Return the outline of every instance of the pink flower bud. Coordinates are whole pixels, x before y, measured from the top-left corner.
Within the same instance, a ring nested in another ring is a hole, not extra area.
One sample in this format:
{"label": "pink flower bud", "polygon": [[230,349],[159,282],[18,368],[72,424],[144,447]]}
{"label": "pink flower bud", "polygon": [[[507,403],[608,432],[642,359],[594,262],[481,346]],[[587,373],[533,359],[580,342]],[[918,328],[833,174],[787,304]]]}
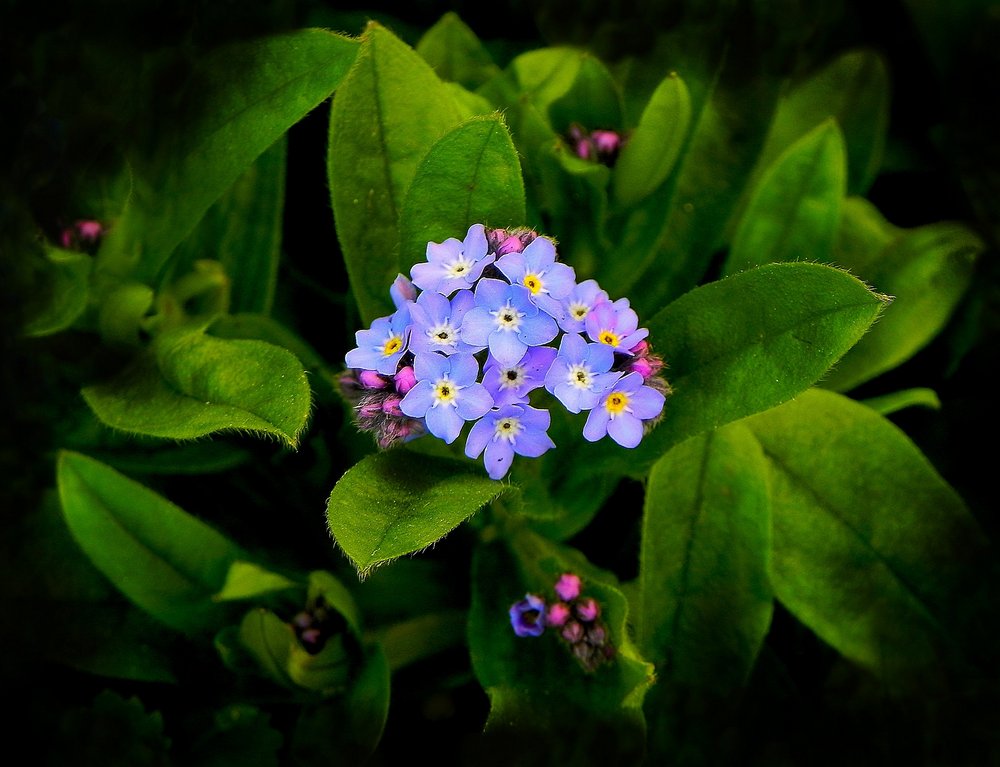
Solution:
{"label": "pink flower bud", "polygon": [[358,379],[363,386],[368,389],[385,389],[388,385],[388,381],[376,372],[371,370],[361,370],[358,375]]}
{"label": "pink flower bud", "polygon": [[622,141],[621,137],[617,132],[608,130],[596,130],[591,133],[591,139],[598,152],[607,155],[611,155],[617,152],[620,148]]}
{"label": "pink flower bud", "polygon": [[515,235],[510,235],[500,243],[496,251],[497,257],[512,253],[519,253],[523,251],[524,245],[519,237]]}
{"label": "pink flower bud", "polygon": [[414,301],[417,295],[417,291],[411,280],[402,274],[399,274],[390,288],[390,295],[397,309],[401,308],[405,304],[409,301]]}
{"label": "pink flower bud", "polygon": [[579,601],[574,608],[577,616],[581,621],[588,622],[594,621],[600,614],[600,608],[596,601],[592,598],[588,597]]}
{"label": "pink flower bud", "polygon": [[398,371],[394,377],[396,391],[400,394],[404,395],[411,390],[416,383],[415,375],[412,366],[405,366]]}
{"label": "pink flower bud", "polygon": [[580,641],[584,634],[584,630],[582,626],[579,622],[571,620],[564,625],[561,631],[561,636],[568,642],[575,643]]}
{"label": "pink flower bud", "polygon": [[77,234],[82,241],[88,243],[93,243],[103,235],[104,229],[100,222],[92,220],[83,220],[76,222],[75,226]]}
{"label": "pink flower bud", "polygon": [[581,588],[581,580],[579,576],[571,573],[566,573],[561,575],[559,579],[556,583],[554,589],[558,596],[565,601],[571,601],[575,599],[579,596]]}
{"label": "pink flower bud", "polygon": [[571,611],[569,606],[564,602],[556,602],[549,607],[546,618],[548,625],[558,627],[563,626],[569,618]]}
{"label": "pink flower bud", "polygon": [[634,346],[630,349],[630,353],[634,355],[641,356],[645,356],[650,350],[650,346],[646,340],[641,340]]}
{"label": "pink flower bud", "polygon": [[628,372],[635,372],[640,374],[645,380],[655,374],[656,370],[649,359],[642,358],[638,358],[631,363],[627,368]]}
{"label": "pink flower bud", "polygon": [[403,417],[404,415],[400,408],[401,397],[390,395],[382,402],[382,411],[388,415],[396,417]]}

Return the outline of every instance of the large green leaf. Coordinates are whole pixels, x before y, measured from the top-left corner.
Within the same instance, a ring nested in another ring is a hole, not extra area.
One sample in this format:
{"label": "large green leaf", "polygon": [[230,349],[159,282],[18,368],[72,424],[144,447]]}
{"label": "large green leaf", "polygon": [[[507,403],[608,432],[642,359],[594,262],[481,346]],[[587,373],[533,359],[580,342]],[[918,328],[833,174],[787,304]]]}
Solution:
{"label": "large green leaf", "polygon": [[677,73],[671,73],[658,87],[645,107],[639,122],[622,149],[612,175],[613,188],[616,199],[624,205],[633,204],[647,196],[663,183],[673,169],[687,136],[691,117],[691,103],[687,87]]}
{"label": "large green leaf", "polygon": [[419,166],[402,205],[399,222],[401,258],[405,263],[424,261],[428,241],[441,242],[450,237],[463,239],[469,226],[475,223],[484,223],[494,227],[519,227],[525,224],[524,190],[517,153],[501,116],[497,114],[486,117],[475,117],[451,130],[433,145]]}
{"label": "large green leaf", "polygon": [[89,280],[93,262],[92,256],[50,247],[45,249],[44,259],[39,259],[40,281],[45,282],[40,291],[47,294],[45,303],[27,319],[24,330],[27,336],[46,336],[66,329],[86,310],[90,294]]}
{"label": "large green leaf", "polygon": [[765,459],[752,434],[738,422],[674,446],[652,468],[645,498],[640,567],[641,606],[638,610],[637,642],[646,655],[661,665],[660,681],[725,694],[741,688],[748,678],[770,624],[773,602],[768,574],[771,532]]}
{"label": "large green leaf", "polygon": [[389,288],[397,273],[408,268],[410,263],[400,263],[398,220],[405,194],[425,154],[436,140],[467,116],[428,64],[415,52],[387,30],[372,21],[364,33],[362,47],[354,66],[335,97],[331,115],[327,168],[338,237],[343,252],[353,292],[365,322],[390,312]]}
{"label": "large green leaf", "polygon": [[665,374],[675,391],[666,403],[663,419],[635,450],[625,450],[607,441],[580,446],[576,460],[570,463],[573,472],[617,471],[639,475],[672,446],[689,437],[785,402],[815,383],[862,336],[879,315],[887,300],[847,273],[829,266],[805,263],[765,265],[695,289],[667,306],[648,322],[650,343],[666,362]]}
{"label": "large green leaf", "polygon": [[111,427],[134,433],[177,439],[192,439],[216,432],[233,430],[272,436],[294,448],[310,413],[311,392],[300,362],[288,350],[259,341],[218,339],[198,332],[176,331],[159,336],[155,344],[155,354],[142,354],[124,371],[109,381],[85,388],[82,395],[100,420]]}
{"label": "large green leaf", "polygon": [[884,221],[866,201],[849,199],[845,212],[845,228],[835,253],[836,261],[895,298],[893,305],[858,346],[846,355],[823,384],[827,388],[846,391],[897,366],[911,357],[928,343],[943,329],[971,283],[977,258],[985,249],[985,243],[969,227],[953,222],[943,222],[901,231]]}
{"label": "large green leaf", "polygon": [[762,176],[750,195],[749,201],[734,235],[724,272],[731,274],[763,263],[791,261],[829,261],[840,217],[841,204],[846,188],[846,158],[842,133],[832,119],[805,135],[778,157]]}
{"label": "large green leaf", "polygon": [[362,576],[373,568],[399,557],[429,547],[486,504],[494,500],[506,489],[504,485],[490,480],[468,463],[419,455],[400,450],[370,455],[348,471],[333,488],[327,504],[327,522],[332,535]]}
{"label": "large green leaf", "polygon": [[73,537],[96,567],[130,600],[166,624],[189,633],[199,632],[216,624],[223,613],[211,597],[222,588],[231,564],[242,557],[240,549],[231,541],[154,492],[96,461],[81,454],[64,451],[59,456],[57,477],[63,513]]}
{"label": "large green leaf", "polygon": [[233,43],[214,49],[198,60],[185,91],[185,98],[173,111],[174,120],[159,127],[159,139],[151,154],[132,157],[132,188],[128,203],[121,217],[114,222],[98,254],[100,267],[119,273],[133,272],[138,279],[147,281],[155,277],[174,249],[191,231],[212,204],[240,177],[253,161],[336,88],[357,56],[357,42],[324,30],[311,29]]}
{"label": "large green leaf", "polygon": [[[593,567],[578,553],[521,529],[512,536],[514,554],[498,542],[478,548],[473,565],[473,595],[468,631],[473,670],[490,698],[491,709],[482,745],[493,764],[501,762],[500,754],[512,763],[528,765],[573,764],[635,764],[642,752],[644,726],[640,705],[652,680],[652,665],[644,661],[630,643],[627,631],[628,605],[612,576]],[[508,609],[529,591],[554,602],[553,584],[563,572],[577,573],[583,580],[582,594],[598,601],[609,642],[616,648],[614,658],[590,672],[583,670],[555,629],[550,628],[540,637],[516,637],[511,627]]]}
{"label": "large green leaf", "polygon": [[425,59],[443,80],[457,83],[467,88],[477,88],[498,74],[500,70],[473,31],[453,12],[447,12],[426,31],[416,46],[416,52]]}
{"label": "large green leaf", "polygon": [[905,435],[871,409],[832,392],[810,390],[791,402],[745,421],[760,443],[770,468],[773,521],[773,555],[772,578],[776,596],[796,616],[843,655],[881,675],[912,686],[928,681],[916,673],[936,666],[974,633],[988,634],[997,605],[985,596],[990,590],[987,542],[960,498]]}

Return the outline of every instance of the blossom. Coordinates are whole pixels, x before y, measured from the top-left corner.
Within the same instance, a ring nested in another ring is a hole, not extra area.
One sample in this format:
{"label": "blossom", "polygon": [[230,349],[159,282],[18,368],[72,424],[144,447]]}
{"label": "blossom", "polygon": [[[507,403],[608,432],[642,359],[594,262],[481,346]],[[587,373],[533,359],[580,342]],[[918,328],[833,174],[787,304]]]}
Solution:
{"label": "blossom", "polygon": [[515,285],[521,285],[527,289],[532,302],[552,317],[559,318],[562,313],[561,299],[568,295],[575,286],[575,272],[571,267],[556,261],[556,251],[554,243],[546,237],[538,237],[520,252],[510,252],[500,258],[496,263],[497,269]]}
{"label": "blossom", "polygon": [[596,304],[610,302],[607,292],[601,289],[595,280],[591,279],[575,285],[568,295],[562,299],[562,311],[558,322],[565,332],[579,333],[584,332],[586,318]]}
{"label": "blossom", "polygon": [[401,411],[408,416],[425,420],[428,431],[450,444],[457,438],[465,421],[477,419],[489,411],[493,404],[492,399],[482,384],[476,382],[479,372],[479,364],[471,354],[460,353],[447,357],[434,353],[423,353],[415,355],[413,368],[417,383],[404,396],[399,406]]}
{"label": "blossom", "polygon": [[464,342],[461,335],[461,325],[465,313],[475,305],[475,297],[470,290],[459,290],[451,300],[439,293],[424,291],[410,307],[412,323],[409,348],[414,354],[435,351],[447,355],[460,352],[473,354],[482,350],[484,346],[472,346]]}
{"label": "blossom", "polygon": [[488,245],[484,225],[475,223],[468,231],[463,242],[451,237],[440,243],[429,242],[426,250],[427,262],[415,264],[411,269],[412,282],[423,290],[437,292],[449,297],[455,291],[461,289],[470,289],[481,276],[484,268],[495,260],[495,255],[488,252]]}
{"label": "blossom", "polygon": [[528,593],[525,598],[513,604],[509,609],[509,615],[512,627],[516,635],[520,637],[530,636],[535,637],[539,636],[544,632],[545,626],[544,618],[545,614],[545,601],[539,596]]}
{"label": "blossom", "polygon": [[557,351],[550,347],[542,346],[528,348],[524,355],[518,362],[511,365],[503,365],[491,356],[487,360],[484,370],[483,383],[494,399],[494,406],[498,408],[508,404],[523,404],[527,402],[529,392],[543,385],[545,375],[556,356]]}
{"label": "blossom", "polygon": [[507,474],[515,454],[529,457],[537,457],[556,445],[546,433],[550,423],[550,413],[546,410],[536,409],[526,405],[507,405],[487,414],[471,428],[464,453],[471,458],[477,458],[484,452],[484,463],[490,477],[497,481]]}
{"label": "blossom", "polygon": [[461,329],[463,341],[476,346],[488,346],[491,353],[497,361],[504,365],[514,364],[523,357],[528,347],[545,344],[554,339],[558,332],[557,324],[549,315],[539,312],[538,308],[530,302],[528,289],[518,285],[510,285],[500,279],[482,278],[475,289],[476,305],[465,314]]}
{"label": "blossom", "polygon": [[391,376],[395,374],[397,366],[407,348],[410,331],[410,314],[408,306],[404,304],[393,315],[376,319],[369,329],[356,332],[357,347],[346,354],[345,361],[348,367],[366,370],[374,370],[384,375]]}
{"label": "blossom", "polygon": [[545,388],[557,398],[570,412],[575,413],[594,408],[602,396],[622,375],[618,372],[610,372],[614,361],[614,352],[609,346],[597,343],[588,343],[578,334],[565,334],[561,340],[558,355],[545,375]]}
{"label": "blossom", "polygon": [[631,354],[631,349],[648,336],[648,328],[638,328],[638,318],[635,311],[630,308],[628,299],[623,298],[611,303],[600,303],[594,306],[587,316],[585,322],[587,335],[594,341],[608,345],[620,352]]}
{"label": "blossom", "polygon": [[644,384],[642,376],[638,373],[629,373],[616,382],[603,398],[600,404],[591,410],[583,430],[583,436],[590,441],[597,441],[606,434],[622,447],[633,448],[639,444],[643,435],[643,422],[659,417],[665,402],[664,394]]}
{"label": "blossom", "polygon": [[400,273],[390,287],[390,295],[396,308],[400,308],[410,301],[414,301],[417,296],[417,292],[411,280],[404,275]]}

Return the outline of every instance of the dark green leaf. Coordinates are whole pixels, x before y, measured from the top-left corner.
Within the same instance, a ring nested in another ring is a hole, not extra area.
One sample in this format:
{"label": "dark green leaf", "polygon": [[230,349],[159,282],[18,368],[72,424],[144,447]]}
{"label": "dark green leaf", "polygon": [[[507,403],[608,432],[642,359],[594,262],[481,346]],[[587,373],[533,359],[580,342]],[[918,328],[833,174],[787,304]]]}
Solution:
{"label": "dark green leaf", "polygon": [[989,631],[989,602],[984,596],[988,543],[959,497],[904,434],[872,410],[834,393],[813,389],[781,407],[755,416],[746,422],[761,444],[770,468],[773,521],[773,583],[777,598],[805,624],[846,657],[886,678],[917,686],[927,680],[918,673],[945,661],[964,634]]}
{"label": "dark green leaf", "polygon": [[392,451],[368,456],[345,474],[331,492],[327,507],[327,520],[330,532],[362,576],[373,568],[406,554],[413,553],[433,544],[486,504],[494,500],[508,488],[487,478],[476,468],[465,462],[417,455],[404,451]]}
{"label": "dark green leaf", "polygon": [[650,194],[665,181],[673,169],[687,137],[691,116],[691,103],[689,94],[683,80],[673,72],[658,87],[643,111],[641,119],[622,149],[612,176],[615,198],[624,205],[632,205]]}
{"label": "dark green leaf", "polygon": [[524,190],[517,153],[501,116],[497,115],[473,118],[450,131],[433,145],[419,166],[403,202],[399,221],[401,258],[406,264],[424,261],[428,241],[441,242],[450,237],[462,240],[471,224],[482,223],[495,227],[519,227],[525,224]]}
{"label": "dark green leaf", "polygon": [[324,30],[313,29],[228,44],[200,58],[185,91],[189,99],[176,107],[176,123],[160,127],[161,140],[151,156],[134,157],[131,196],[123,214],[113,225],[99,252],[99,265],[115,273],[133,273],[142,281],[153,279],[178,244],[188,235],[209,208],[264,151],[335,89],[357,56],[357,42]]}
{"label": "dark green leaf", "polygon": [[738,422],[683,442],[666,453],[652,468],[645,498],[640,570],[641,606],[638,611],[638,644],[646,655],[663,666],[659,676],[664,684],[679,684],[725,695],[741,688],[747,681],[770,624],[773,601],[768,575],[771,530],[765,462],[762,451],[751,433]]}
{"label": "dark green leaf", "polygon": [[279,767],[279,754],[283,739],[281,733],[270,725],[270,717],[254,706],[246,704],[232,704],[215,713],[211,729],[202,734],[192,750],[184,755],[184,764],[194,767],[231,767],[238,764],[242,767]]}
{"label": "dark green leaf", "polygon": [[621,95],[617,85],[604,64],[589,51],[578,51],[579,63],[574,67],[575,71],[572,83],[567,91],[551,102],[548,111],[552,126],[557,133],[565,133],[574,122],[589,131],[597,129],[620,130],[622,126],[622,112]]}
{"label": "dark green leaf", "polygon": [[799,261],[829,261],[837,231],[846,184],[845,148],[841,132],[833,120],[824,123],[801,138],[774,161],[751,191],[749,201],[734,235],[724,271],[730,274],[769,262]]}
{"label": "dark green leaf", "polygon": [[475,34],[454,12],[448,12],[424,33],[416,47],[416,52],[423,57],[443,80],[455,82],[467,88],[475,89],[499,73],[498,67]]}
{"label": "dark green leaf", "polygon": [[93,261],[89,255],[53,248],[46,248],[41,271],[41,279],[44,283],[43,290],[50,291],[44,307],[27,320],[23,331],[29,336],[43,336],[52,334],[68,328],[87,308],[90,292],[89,279]]}
{"label": "dark green leaf", "polygon": [[372,21],[365,32],[360,54],[333,103],[330,126],[328,173],[338,237],[343,252],[353,292],[365,322],[390,312],[389,288],[398,271],[410,265],[400,263],[398,219],[407,190],[424,155],[443,134],[467,116],[455,102],[449,89],[414,51],[388,31]]}
{"label": "dark green leaf", "polygon": [[65,519],[74,538],[96,567],[123,593],[137,605],[172,627],[191,633],[203,630],[219,619],[219,609],[212,601],[212,596],[222,588],[230,565],[242,556],[239,548],[225,537],[152,491],[86,456],[65,451],[60,454],[58,465],[58,485]]}
{"label": "dark green leaf", "polygon": [[393,671],[452,647],[466,644],[466,613],[458,609],[445,612],[431,613],[389,626],[375,634],[384,651],[389,667]]}
{"label": "dark green leaf", "polygon": [[266,343],[250,340],[225,340],[190,331],[177,331],[160,336],[155,344],[156,356],[140,355],[129,368],[110,381],[85,388],[82,395],[101,421],[114,428],[134,433],[177,439],[192,439],[220,431],[236,430],[273,436],[294,447],[309,415],[311,395],[301,364],[289,351]]}

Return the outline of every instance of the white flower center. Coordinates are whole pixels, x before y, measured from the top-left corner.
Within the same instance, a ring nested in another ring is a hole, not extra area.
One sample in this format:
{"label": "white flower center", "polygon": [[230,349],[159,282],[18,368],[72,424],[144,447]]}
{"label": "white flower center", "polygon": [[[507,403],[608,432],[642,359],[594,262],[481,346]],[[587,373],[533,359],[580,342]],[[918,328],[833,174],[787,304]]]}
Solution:
{"label": "white flower center", "polygon": [[578,302],[575,302],[569,305],[569,311],[571,315],[575,320],[580,321],[584,320],[590,311],[590,306],[586,304]]}
{"label": "white flower center", "polygon": [[426,334],[431,344],[438,347],[447,347],[454,350],[460,338],[460,331],[447,320],[426,330]]}
{"label": "white flower center", "polygon": [[525,368],[518,366],[514,366],[509,368],[501,370],[499,374],[499,387],[502,389],[515,389],[525,383],[526,379],[526,373]]}
{"label": "white flower center", "polygon": [[519,419],[514,417],[499,418],[495,423],[495,439],[503,439],[514,444],[516,437],[524,428]]}
{"label": "white flower center", "polygon": [[568,366],[567,375],[567,382],[571,385],[582,390],[590,391],[592,381],[590,369],[582,363],[575,363]]}
{"label": "white flower center", "polygon": [[519,311],[508,302],[506,305],[497,310],[489,313],[495,318],[496,325],[498,329],[506,331],[517,332],[525,313]]}
{"label": "white flower center", "polygon": [[446,275],[450,278],[459,278],[466,277],[473,267],[475,262],[471,259],[467,258],[464,253],[459,255],[456,259],[446,264],[445,269]]}

